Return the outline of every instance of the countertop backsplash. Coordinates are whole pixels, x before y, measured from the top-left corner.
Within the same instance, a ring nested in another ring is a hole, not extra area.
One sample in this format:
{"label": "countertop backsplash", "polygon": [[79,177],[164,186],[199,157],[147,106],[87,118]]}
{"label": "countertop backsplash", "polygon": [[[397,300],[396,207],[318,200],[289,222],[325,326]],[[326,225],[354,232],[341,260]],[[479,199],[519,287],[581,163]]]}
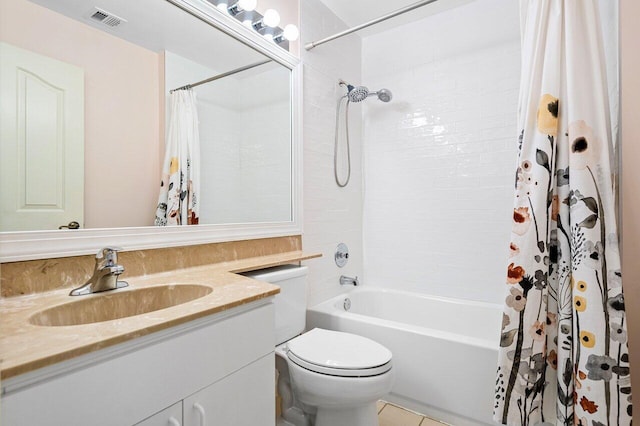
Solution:
{"label": "countertop backsplash", "polygon": [[[141,276],[186,268],[233,261],[253,257],[265,256],[301,250],[302,244],[301,235],[216,243],[155,249],[128,251],[119,252],[118,263],[126,267],[122,279],[133,276]],[[71,257],[33,260],[0,264],[0,296],[9,297],[44,292],[66,287],[78,286],[84,283],[92,274],[95,260],[93,255],[85,255]],[[96,247],[96,251],[102,247]]]}

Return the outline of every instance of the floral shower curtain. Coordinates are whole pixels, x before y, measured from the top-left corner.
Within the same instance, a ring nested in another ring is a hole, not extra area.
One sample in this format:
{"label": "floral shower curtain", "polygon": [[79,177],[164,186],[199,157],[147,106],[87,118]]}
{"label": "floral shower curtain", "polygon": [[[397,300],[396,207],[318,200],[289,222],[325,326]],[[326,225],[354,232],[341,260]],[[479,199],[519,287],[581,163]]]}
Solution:
{"label": "floral shower curtain", "polygon": [[200,149],[196,95],[191,89],[172,91],[170,98],[171,106],[169,127],[158,202],[155,220],[155,226],[178,225],[198,225],[199,219],[200,160]]}
{"label": "floral shower curtain", "polygon": [[532,425],[544,422],[560,425],[629,425],[631,421],[631,394],[625,310],[622,289],[611,175],[610,128],[606,78],[596,0],[522,0],[523,46],[522,73],[519,116],[519,147],[512,229],[506,282],[507,286],[495,395],[494,418],[499,424]]}

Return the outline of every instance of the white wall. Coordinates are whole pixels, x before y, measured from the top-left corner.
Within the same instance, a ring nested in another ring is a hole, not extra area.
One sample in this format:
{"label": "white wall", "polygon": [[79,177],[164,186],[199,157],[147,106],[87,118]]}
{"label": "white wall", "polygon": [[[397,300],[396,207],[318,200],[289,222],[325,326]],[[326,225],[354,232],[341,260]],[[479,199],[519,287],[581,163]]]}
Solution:
{"label": "white wall", "polygon": [[[334,181],[333,170],[333,154],[336,101],[346,92],[336,84],[340,77],[359,85],[361,74],[361,42],[358,35],[351,35],[308,51],[303,50],[304,76],[303,134],[304,144],[304,225],[303,244],[306,252],[323,252],[324,257],[310,261],[308,304],[312,305],[338,294],[346,289],[340,287],[338,280],[341,274],[362,276],[362,225],[361,120],[359,114],[360,105],[353,108],[351,155],[352,159],[352,170],[351,181],[346,188],[339,188]],[[344,24],[318,0],[303,0],[301,4],[301,38],[304,42],[319,39],[346,28]],[[350,257],[348,265],[341,269],[335,265],[333,258],[336,247],[342,241],[350,247]]]}
{"label": "white wall", "polygon": [[365,181],[364,210],[365,284],[397,288],[444,296],[502,303],[506,260],[509,237],[517,140],[516,117],[519,83],[519,62],[520,54],[518,2],[511,0],[478,0],[469,4],[363,39],[363,81],[372,89],[387,87],[395,94],[390,104],[368,101],[364,115],[364,155]]}
{"label": "white wall", "polygon": [[270,222],[291,220],[291,162],[290,101],[286,99],[279,102],[246,109],[239,114],[239,121],[235,122],[236,129],[243,129],[240,148],[240,180],[239,184],[241,189],[238,215],[243,222]]}
{"label": "white wall", "polygon": [[237,121],[237,112],[231,109],[225,108],[211,101],[209,97],[198,94],[198,112],[200,123],[201,174],[200,223],[206,224],[225,223],[233,223],[238,221],[237,204],[234,200],[241,191],[240,180],[240,148],[234,126]]}

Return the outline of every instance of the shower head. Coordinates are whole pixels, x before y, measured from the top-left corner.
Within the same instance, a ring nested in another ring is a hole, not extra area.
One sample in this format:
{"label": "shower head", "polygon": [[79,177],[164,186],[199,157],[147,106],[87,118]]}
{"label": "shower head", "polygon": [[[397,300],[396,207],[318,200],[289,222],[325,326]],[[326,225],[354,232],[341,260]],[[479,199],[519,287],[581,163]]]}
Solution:
{"label": "shower head", "polygon": [[356,103],[364,101],[368,97],[370,93],[368,88],[364,86],[357,86],[347,85],[348,91],[347,96],[350,101]]}
{"label": "shower head", "polygon": [[346,96],[350,102],[358,103],[363,101],[369,96],[370,92],[368,88],[364,86],[354,86],[350,84],[343,80],[339,80],[339,84],[347,87],[347,92]]}
{"label": "shower head", "polygon": [[381,89],[375,92],[371,92],[367,87],[363,86],[354,86],[340,79],[338,84],[346,86],[348,91],[346,96],[350,102],[358,103],[363,101],[370,96],[376,95],[378,99],[384,102],[389,102],[392,98],[392,93],[387,89]]}
{"label": "shower head", "polygon": [[392,98],[393,96],[391,91],[383,88],[374,93],[375,94],[376,94],[379,100],[383,102],[388,102],[393,99]]}

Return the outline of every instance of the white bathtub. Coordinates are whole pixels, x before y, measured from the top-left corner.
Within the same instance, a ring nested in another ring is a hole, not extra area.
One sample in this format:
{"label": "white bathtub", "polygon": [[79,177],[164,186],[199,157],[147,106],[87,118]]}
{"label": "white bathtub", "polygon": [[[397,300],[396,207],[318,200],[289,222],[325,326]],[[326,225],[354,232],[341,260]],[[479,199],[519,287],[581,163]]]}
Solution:
{"label": "white bathtub", "polygon": [[[431,296],[408,292],[375,288],[359,288],[308,309],[307,314],[307,324],[308,328],[318,327],[354,333],[374,339],[392,351],[396,380],[390,396],[386,399],[456,426],[491,424],[496,370],[502,307],[494,304]],[[351,305],[348,311],[344,308],[345,299],[349,299]]]}

